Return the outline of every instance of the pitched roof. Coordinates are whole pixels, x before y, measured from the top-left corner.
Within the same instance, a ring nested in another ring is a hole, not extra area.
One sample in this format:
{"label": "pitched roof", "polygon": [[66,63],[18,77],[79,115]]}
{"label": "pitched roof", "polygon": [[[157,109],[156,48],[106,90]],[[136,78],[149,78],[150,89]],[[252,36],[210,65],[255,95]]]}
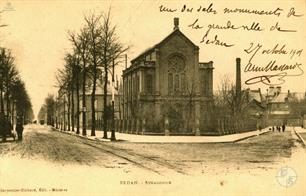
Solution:
{"label": "pitched roof", "polygon": [[292,92],[294,93],[290,93],[289,97],[289,101],[301,101],[305,99],[306,99],[306,93],[296,92]]}
{"label": "pitched roof", "polygon": [[198,48],[196,49],[200,48],[192,42],[189,38],[182,33],[179,29],[176,29],[174,30],[166,37],[160,41],[160,42],[149,48],[148,48],[138,55],[138,56],[131,60],[132,63],[138,59],[145,56],[149,53],[154,51],[154,50],[162,45],[167,41],[173,36],[176,35],[180,35],[184,37],[187,41],[193,45],[193,47]]}
{"label": "pitched roof", "polygon": [[288,97],[288,93],[280,93],[278,94],[272,98],[273,99],[269,102],[272,103],[284,103],[285,102],[287,97]]}
{"label": "pitched roof", "polygon": [[[98,81],[97,80],[96,91],[96,95],[104,95],[104,84],[102,84]],[[112,94],[112,85],[110,81],[108,81],[107,88],[107,94],[110,95]],[[90,85],[90,86],[86,88],[86,93],[84,94],[88,95],[91,95],[92,91],[92,85]],[[116,89],[114,89],[114,93],[117,94],[118,94],[118,90]]]}
{"label": "pitched roof", "polygon": [[258,102],[262,102],[262,98],[261,93],[259,90],[250,90],[249,95],[249,99],[252,100],[256,100]]}

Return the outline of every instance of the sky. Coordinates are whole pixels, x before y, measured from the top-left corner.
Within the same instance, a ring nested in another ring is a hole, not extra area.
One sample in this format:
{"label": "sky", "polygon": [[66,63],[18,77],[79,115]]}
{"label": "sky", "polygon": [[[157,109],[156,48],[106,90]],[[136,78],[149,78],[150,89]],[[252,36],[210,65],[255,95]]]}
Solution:
{"label": "sky", "polygon": [[[271,61],[276,60],[277,64],[299,65],[287,72],[288,75],[301,75],[299,76],[286,76],[282,85],[283,91],[289,91],[306,92],[306,76],[301,70],[305,71],[305,1],[301,0],[289,1],[245,1],[233,0],[230,4],[226,1],[168,1],[135,0],[131,1],[87,1],[83,0],[73,1],[26,1],[0,0],[0,10],[6,10],[1,14],[0,23],[10,25],[0,29],[0,46],[10,48],[16,58],[16,63],[31,98],[35,115],[36,116],[48,93],[55,94],[57,90],[55,76],[58,69],[62,68],[64,64],[63,57],[71,48],[67,32],[72,31],[78,33],[80,28],[84,25],[84,15],[93,12],[98,14],[111,9],[112,23],[117,26],[117,32],[121,42],[131,48],[127,53],[129,62],[141,52],[157,43],[173,31],[173,17],[180,17],[180,30],[196,44],[201,48],[199,58],[201,62],[214,61],[214,90],[218,89],[221,80],[227,74],[234,82],[235,78],[235,57],[241,57],[242,75],[242,82],[257,76],[279,73],[280,72],[245,72],[244,69],[249,62],[261,66],[267,65]],[[233,9],[237,8],[273,12],[278,8],[282,10],[269,15],[224,13],[225,8]],[[209,27],[226,26],[230,23],[239,29],[211,29],[202,43],[201,42]],[[242,85],[246,88],[256,89],[260,87],[264,93],[268,86],[264,84],[259,83],[250,85]],[[263,31],[244,30],[242,26],[250,26],[253,22],[257,23]],[[277,50],[283,46],[287,54],[266,54],[277,45]],[[214,40],[216,35],[219,41],[233,46],[229,47],[221,46],[215,43],[206,43],[207,39]],[[251,50],[252,42],[254,47],[259,44],[260,48],[251,60],[252,54]],[[205,11],[197,12],[199,7],[208,9],[210,5],[217,13]],[[177,11],[171,12],[160,12],[160,5]],[[198,19],[197,24],[203,28],[194,29],[189,26]],[[184,5],[194,9],[190,12],[182,11]],[[123,63],[116,73],[120,76],[124,65]],[[291,30],[296,32],[281,32],[276,29]],[[278,23],[278,28],[270,29]],[[296,54],[291,57],[290,52]]]}

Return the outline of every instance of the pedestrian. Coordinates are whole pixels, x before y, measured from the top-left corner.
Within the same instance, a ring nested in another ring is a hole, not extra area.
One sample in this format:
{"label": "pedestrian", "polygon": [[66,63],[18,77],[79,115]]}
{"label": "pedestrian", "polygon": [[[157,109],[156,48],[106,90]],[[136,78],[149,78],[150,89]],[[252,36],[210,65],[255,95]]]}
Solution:
{"label": "pedestrian", "polygon": [[23,125],[22,118],[17,118],[16,127],[16,131],[18,136],[18,140],[20,140],[21,142],[22,138],[23,130]]}
{"label": "pedestrian", "polygon": [[282,126],[283,133],[284,132],[286,127],[284,123]]}
{"label": "pedestrian", "polygon": [[273,125],[272,128],[273,133],[275,129]]}

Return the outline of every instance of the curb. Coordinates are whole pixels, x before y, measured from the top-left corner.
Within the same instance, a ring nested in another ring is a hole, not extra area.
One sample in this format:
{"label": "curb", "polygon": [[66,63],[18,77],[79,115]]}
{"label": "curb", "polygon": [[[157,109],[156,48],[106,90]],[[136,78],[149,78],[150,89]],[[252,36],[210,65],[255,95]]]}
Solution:
{"label": "curb", "polygon": [[[232,141],[233,143],[242,141],[253,137],[263,135],[268,133],[272,131],[269,130],[268,131],[259,133],[258,135],[253,135],[243,138],[238,139],[234,141]],[[226,141],[225,143],[227,143]]]}
{"label": "curb", "polygon": [[303,146],[306,147],[306,143],[304,139],[302,138],[298,132],[297,133],[295,129],[293,129],[298,138],[302,141]]}
{"label": "curb", "polygon": [[[234,140],[225,141],[207,142],[193,142],[196,143],[208,144],[229,143],[234,143],[251,138],[257,136],[269,133],[271,131],[269,130],[267,131],[256,134],[248,136]],[[90,138],[86,136],[74,134],[70,133],[72,132],[64,131],[59,131],[61,130],[54,128],[56,127],[51,127],[51,129],[59,132],[62,133],[69,135],[76,136],[80,138],[86,139],[92,141],[107,142],[111,142],[111,141],[107,139],[97,138]],[[136,143],[140,143],[165,144],[169,144],[188,143],[194,143],[192,142],[144,142],[135,142],[127,140],[120,140],[121,142]]]}
{"label": "curb", "polygon": [[[103,143],[103,140],[99,140],[98,138],[89,138],[85,136],[81,135],[74,134],[67,132],[69,131],[64,132],[66,131],[60,131],[60,130],[53,127],[50,128],[54,131],[55,131],[69,135],[77,137],[84,139],[86,139],[92,141],[102,141]],[[106,140],[105,142],[107,142]]]}

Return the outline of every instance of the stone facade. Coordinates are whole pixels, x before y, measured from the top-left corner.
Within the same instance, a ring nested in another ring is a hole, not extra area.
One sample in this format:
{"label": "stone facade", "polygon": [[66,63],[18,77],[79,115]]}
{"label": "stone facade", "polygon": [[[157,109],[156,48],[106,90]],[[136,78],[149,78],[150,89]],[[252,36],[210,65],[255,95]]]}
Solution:
{"label": "stone facade", "polygon": [[[68,94],[60,91],[59,90],[58,94],[56,106],[55,121],[59,128],[63,130],[68,129],[69,120],[71,125],[72,118],[70,113],[68,117]],[[94,108],[95,106],[95,110],[96,130],[102,130],[103,122],[103,117],[104,107],[103,100],[104,96],[103,87],[98,81],[96,91]],[[87,130],[91,128],[92,119],[91,100],[91,87],[87,87],[85,95],[86,105],[86,124]],[[114,99],[114,107],[115,111],[114,116],[116,120],[122,119],[122,103],[121,99],[122,95],[119,91],[115,90]],[[74,118],[76,124],[78,116],[79,116],[79,122],[81,129],[83,124],[82,119],[83,112],[82,111],[83,108],[82,105],[82,91],[80,91],[79,100],[79,107],[81,113],[77,114],[77,96],[75,92],[74,97]],[[107,103],[108,109],[111,109],[112,105],[112,99],[111,88],[109,84],[108,86]],[[108,116],[109,122],[113,116]]]}
{"label": "stone facade", "polygon": [[209,128],[209,121],[210,117],[209,112],[212,105],[213,97],[213,62],[203,63],[199,63],[199,48],[182,33],[178,27],[178,19],[175,19],[175,26],[173,32],[159,43],[147,50],[131,61],[131,66],[123,71],[123,130],[133,133],[151,134],[200,134]]}

